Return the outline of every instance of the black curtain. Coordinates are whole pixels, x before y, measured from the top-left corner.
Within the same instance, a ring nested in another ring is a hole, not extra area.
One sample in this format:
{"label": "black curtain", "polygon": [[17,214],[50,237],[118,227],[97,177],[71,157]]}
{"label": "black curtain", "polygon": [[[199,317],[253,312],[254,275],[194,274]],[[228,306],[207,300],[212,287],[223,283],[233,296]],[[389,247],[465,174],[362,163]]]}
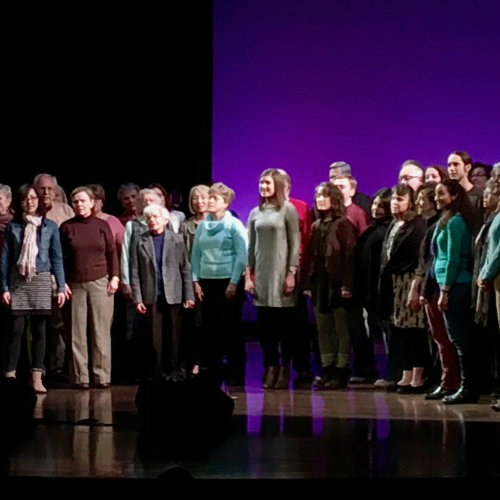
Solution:
{"label": "black curtain", "polygon": [[74,6],[50,11],[44,6],[37,11],[19,8],[4,12],[8,43],[5,48],[3,107],[4,143],[0,182],[9,184],[14,190],[40,172],[53,173],[68,194],[75,186],[85,183],[102,183],[107,192],[107,212],[118,210],[115,195],[120,182],[135,182],[143,187],[154,181],[160,182],[168,189],[177,189],[186,196],[192,184],[210,181],[211,157],[212,47],[212,2],[205,0],[194,5],[187,2],[115,9],[111,7],[89,10]]}

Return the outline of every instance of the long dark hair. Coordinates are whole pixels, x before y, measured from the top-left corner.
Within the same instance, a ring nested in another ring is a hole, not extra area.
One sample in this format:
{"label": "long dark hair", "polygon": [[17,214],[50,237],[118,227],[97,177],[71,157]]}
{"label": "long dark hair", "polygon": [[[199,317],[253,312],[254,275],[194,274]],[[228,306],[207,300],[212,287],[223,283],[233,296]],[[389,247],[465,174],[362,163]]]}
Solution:
{"label": "long dark hair", "polygon": [[[338,187],[330,182],[322,182],[315,188],[314,205],[314,218],[323,218],[329,215],[333,217],[340,217],[345,214],[344,199],[342,193]],[[316,197],[321,191],[324,196],[330,197],[331,203],[331,209],[327,211],[319,211],[316,206]]]}
{"label": "long dark hair", "polygon": [[[259,182],[262,177],[268,176],[272,178],[274,182],[275,193],[273,197],[275,201],[275,205],[279,208],[283,207],[286,200],[285,187],[285,179],[282,173],[277,169],[266,169],[261,173],[259,177]],[[261,196],[259,196],[259,206],[261,210],[266,200]]]}
{"label": "long dark hair", "polygon": [[382,203],[384,209],[385,215],[381,220],[375,219],[370,215],[371,220],[377,222],[386,222],[391,220],[392,218],[390,207],[390,203],[392,192],[390,188],[386,187],[378,190],[373,196],[371,202],[372,206],[377,197],[379,197]]}
{"label": "long dark hair", "polygon": [[438,226],[441,230],[446,226],[451,217],[456,214],[460,214],[465,222],[469,231],[472,231],[474,227],[473,208],[469,198],[465,189],[461,186],[459,182],[453,179],[447,179],[439,184],[445,186],[451,196],[456,196],[456,198],[446,207],[442,210],[442,215],[438,222]]}
{"label": "long dark hair", "polygon": [[437,171],[440,177],[440,183],[444,180],[449,178],[449,176],[447,171],[445,167],[439,165],[435,165],[433,164],[426,167],[426,171],[429,169],[433,169]]}
{"label": "long dark hair", "polygon": [[439,211],[435,199],[435,190],[438,183],[430,181],[425,183],[416,190],[415,197],[415,202],[417,202],[418,197],[422,192],[425,197],[433,206],[435,211]]}
{"label": "long dark hair", "polygon": [[27,197],[30,190],[33,190],[36,194],[38,198],[37,216],[45,216],[46,212],[45,207],[43,203],[40,195],[35,188],[33,184],[26,184],[21,185],[18,190],[15,197],[13,197],[12,206],[14,213],[14,220],[20,223],[25,224],[26,222],[23,217],[23,211],[22,204],[23,200]]}

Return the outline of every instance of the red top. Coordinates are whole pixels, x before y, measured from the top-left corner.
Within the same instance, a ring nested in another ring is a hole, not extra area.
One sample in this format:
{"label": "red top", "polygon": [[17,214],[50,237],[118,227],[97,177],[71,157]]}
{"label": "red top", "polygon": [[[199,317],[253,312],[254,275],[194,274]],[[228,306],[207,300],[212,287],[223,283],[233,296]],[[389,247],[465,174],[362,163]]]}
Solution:
{"label": "red top", "polygon": [[299,261],[299,267],[301,267],[304,260],[304,255],[310,240],[311,232],[312,219],[310,211],[307,203],[301,200],[293,198],[289,198],[289,202],[294,206],[297,212],[299,219],[299,225],[301,241],[300,240]]}
{"label": "red top", "polygon": [[365,211],[359,206],[353,203],[346,208],[346,216],[349,221],[355,226],[356,231],[356,235],[359,239],[359,237],[366,229],[370,224],[368,216]]}

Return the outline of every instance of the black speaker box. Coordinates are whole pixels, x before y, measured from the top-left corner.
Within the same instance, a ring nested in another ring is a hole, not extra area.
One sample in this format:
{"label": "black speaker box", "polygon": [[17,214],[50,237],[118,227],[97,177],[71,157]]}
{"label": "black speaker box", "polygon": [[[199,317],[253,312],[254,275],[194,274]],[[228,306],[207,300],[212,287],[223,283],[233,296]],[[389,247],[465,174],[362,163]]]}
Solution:
{"label": "black speaker box", "polygon": [[234,408],[234,401],[216,385],[207,381],[195,378],[179,382],[168,381],[163,379],[141,383],[136,394],[135,402],[140,418],[143,431],[149,434],[168,438],[173,441],[198,442],[212,441],[222,437],[228,432]]}
{"label": "black speaker box", "polygon": [[34,389],[28,384],[13,378],[6,378],[2,377],[0,381],[0,399],[2,403],[0,411],[0,432],[4,438],[10,439],[33,429],[34,421],[33,415],[37,399]]}

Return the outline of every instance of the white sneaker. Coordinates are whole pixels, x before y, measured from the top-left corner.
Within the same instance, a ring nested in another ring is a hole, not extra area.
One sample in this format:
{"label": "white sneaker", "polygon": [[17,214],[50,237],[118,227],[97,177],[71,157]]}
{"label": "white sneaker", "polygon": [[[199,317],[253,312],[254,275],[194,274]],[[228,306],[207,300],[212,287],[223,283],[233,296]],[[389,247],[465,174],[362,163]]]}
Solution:
{"label": "white sneaker", "polygon": [[379,379],[375,381],[373,385],[378,388],[382,388],[384,389],[393,384],[393,383],[384,379]]}

